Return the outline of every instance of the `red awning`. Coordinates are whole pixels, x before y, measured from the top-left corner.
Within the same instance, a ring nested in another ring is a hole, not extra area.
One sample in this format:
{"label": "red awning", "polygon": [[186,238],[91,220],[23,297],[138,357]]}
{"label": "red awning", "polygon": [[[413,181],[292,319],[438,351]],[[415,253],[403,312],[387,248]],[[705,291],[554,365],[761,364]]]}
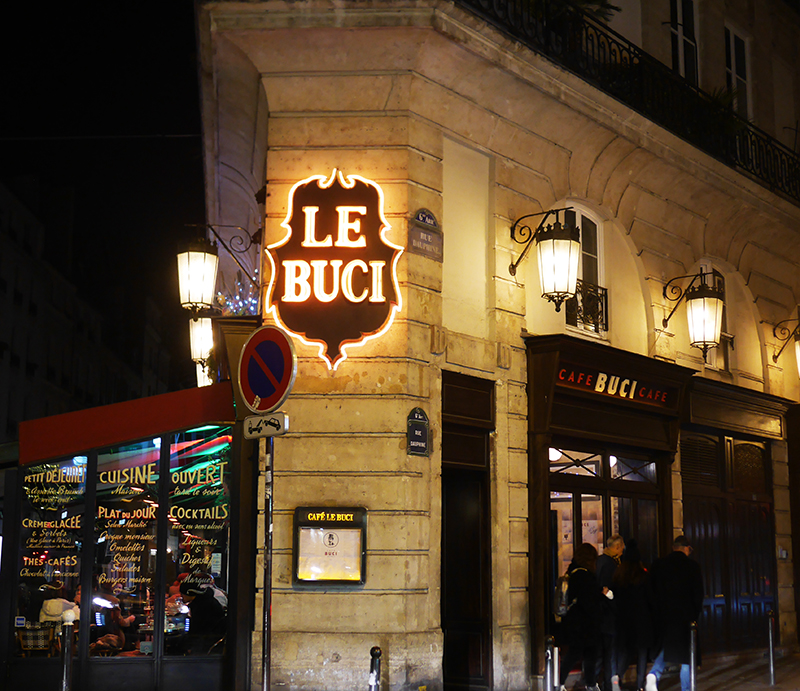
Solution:
{"label": "red awning", "polygon": [[234,399],[230,381],[201,387],[23,422],[19,425],[19,456],[21,465],[77,454],[91,449],[155,436],[208,423],[235,421]]}

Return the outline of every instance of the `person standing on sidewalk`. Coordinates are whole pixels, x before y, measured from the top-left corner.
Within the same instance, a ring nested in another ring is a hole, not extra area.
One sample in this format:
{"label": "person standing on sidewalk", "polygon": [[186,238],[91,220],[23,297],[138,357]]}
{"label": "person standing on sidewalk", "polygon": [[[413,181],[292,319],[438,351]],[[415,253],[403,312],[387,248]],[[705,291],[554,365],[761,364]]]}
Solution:
{"label": "person standing on sidewalk", "polygon": [[643,564],[636,540],[632,538],[627,542],[620,566],[615,572],[613,580],[613,591],[615,595],[617,635],[615,641],[617,652],[616,670],[619,675],[623,677],[632,658],[636,660],[637,682],[636,691],[644,689],[647,670],[648,654],[654,643],[652,613],[652,599],[648,573]]}
{"label": "person standing on sidewalk", "polygon": [[[616,667],[616,660],[617,656],[615,640],[616,634],[616,605],[614,600],[604,599],[602,603],[601,634],[602,659],[598,659],[598,663],[602,663],[603,673],[603,691],[619,691],[619,679]],[[623,538],[618,534],[613,534],[607,541],[604,553],[598,557],[596,570],[597,580],[601,588],[613,590],[612,581],[625,546]]]}
{"label": "person standing on sidewalk", "polygon": [[584,543],[577,548],[568,570],[569,577],[568,600],[572,605],[562,621],[559,633],[559,646],[566,649],[561,658],[560,677],[560,691],[567,691],[565,683],[574,666],[581,660],[584,680],[587,691],[599,691],[596,682],[596,662],[600,635],[601,603],[603,596],[613,597],[610,591],[605,593],[597,583],[596,574],[597,550],[592,544]]}
{"label": "person standing on sidewalk", "polygon": [[651,567],[650,578],[657,615],[657,630],[660,636],[661,648],[646,679],[645,691],[657,691],[657,683],[663,673],[666,663],[680,664],[681,691],[690,691],[690,625],[699,618],[703,602],[703,583],[699,564],[691,559],[692,547],[684,534],[674,538],[672,553],[655,561]]}

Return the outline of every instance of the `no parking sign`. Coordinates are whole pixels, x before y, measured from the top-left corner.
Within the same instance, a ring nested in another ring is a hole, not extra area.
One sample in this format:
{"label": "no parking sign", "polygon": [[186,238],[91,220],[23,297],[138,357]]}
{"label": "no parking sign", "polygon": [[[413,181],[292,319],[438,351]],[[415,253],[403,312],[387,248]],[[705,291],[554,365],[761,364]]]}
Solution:
{"label": "no parking sign", "polygon": [[283,330],[273,326],[264,326],[253,332],[242,348],[238,371],[239,385],[243,400],[248,409],[255,413],[268,413],[278,408],[288,397],[296,377],[297,363],[293,342]]}

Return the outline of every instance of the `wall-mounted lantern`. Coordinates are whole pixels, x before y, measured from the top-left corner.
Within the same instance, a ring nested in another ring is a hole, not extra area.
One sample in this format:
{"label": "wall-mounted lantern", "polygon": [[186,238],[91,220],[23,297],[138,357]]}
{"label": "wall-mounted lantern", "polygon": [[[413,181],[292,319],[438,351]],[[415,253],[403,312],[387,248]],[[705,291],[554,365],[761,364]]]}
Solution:
{"label": "wall-mounted lantern", "polygon": [[[682,299],[685,297],[690,341],[690,346],[702,349],[704,362],[710,348],[718,347],[720,343],[724,302],[724,284],[722,275],[716,269],[706,273],[702,268],[698,274],[675,277],[665,284],[663,291],[664,298],[676,303],[669,315],[663,319],[662,326],[666,328]],[[689,285],[683,290],[673,282],[691,277]]]}
{"label": "wall-mounted lantern", "polygon": [[[522,216],[511,227],[511,239],[525,246],[519,258],[509,266],[509,271],[512,276],[516,275],[517,268],[526,255],[531,245],[535,241],[539,267],[542,297],[554,303],[556,311],[560,311],[562,302],[575,296],[580,252],[580,229],[567,221],[565,214],[563,223],[559,221],[559,213],[566,212],[570,207]],[[544,216],[534,231],[523,220],[538,216]],[[551,214],[556,216],[555,222],[545,225]]]}
{"label": "wall-mounted lantern", "polygon": [[180,305],[195,312],[204,309],[210,309],[214,303],[217,272],[219,261],[217,247],[205,238],[192,241],[187,250],[178,254],[177,258],[178,268]]}
{"label": "wall-mounted lantern", "polygon": [[212,319],[209,317],[198,317],[191,318],[189,323],[190,327],[190,346],[191,358],[193,361],[205,364],[209,358],[212,349],[214,345]]}
{"label": "wall-mounted lantern", "polygon": [[[209,358],[214,346],[212,319],[221,315],[216,305],[216,283],[219,260],[217,246],[205,236],[191,242],[187,250],[179,253],[177,257],[180,303],[183,308],[191,310],[190,329],[190,345],[191,357],[197,366],[198,387],[213,383],[209,375],[207,367]],[[239,226],[215,226],[236,228],[244,232],[244,236],[235,235],[231,240],[231,245],[226,244],[211,224],[205,224],[198,226],[208,230],[231,256],[253,285],[260,291],[257,279],[251,276],[233,252],[241,253],[248,250],[253,244],[257,243],[260,230],[251,235]]]}

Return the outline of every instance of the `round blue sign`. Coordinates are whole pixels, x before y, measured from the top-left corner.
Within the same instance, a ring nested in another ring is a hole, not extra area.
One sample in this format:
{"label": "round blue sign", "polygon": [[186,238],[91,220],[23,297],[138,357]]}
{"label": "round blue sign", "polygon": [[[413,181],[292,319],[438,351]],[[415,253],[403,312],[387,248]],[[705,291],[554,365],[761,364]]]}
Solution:
{"label": "round blue sign", "polygon": [[283,331],[273,326],[267,326],[257,329],[249,338],[242,350],[239,367],[239,385],[245,405],[254,413],[265,413],[273,411],[283,403],[291,390],[296,374],[296,356],[291,338]]}

